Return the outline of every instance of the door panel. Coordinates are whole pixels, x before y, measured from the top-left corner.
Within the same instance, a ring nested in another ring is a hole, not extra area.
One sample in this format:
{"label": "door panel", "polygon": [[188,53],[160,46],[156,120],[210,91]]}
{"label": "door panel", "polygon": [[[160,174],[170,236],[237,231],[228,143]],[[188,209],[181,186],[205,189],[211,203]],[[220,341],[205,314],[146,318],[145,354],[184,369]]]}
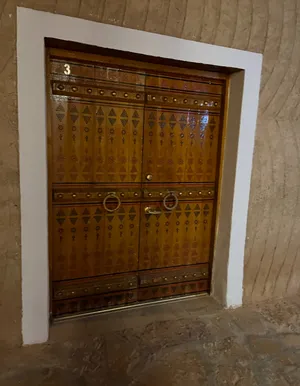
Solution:
{"label": "door panel", "polygon": [[202,82],[192,81],[157,75],[159,76],[146,76],[145,120],[143,162],[143,176],[152,175],[152,182],[215,182],[216,177],[217,155],[220,125],[219,114],[222,103],[222,88],[220,84],[212,84],[212,82]]}
{"label": "door panel", "polygon": [[[193,76],[193,80],[181,77],[180,74],[164,75],[157,74],[155,75],[147,75],[145,79],[145,86],[150,89],[160,89],[159,92],[167,91],[171,90],[178,93],[190,95],[190,92],[195,93],[201,93],[201,96],[208,94],[214,95],[217,97],[223,94],[223,85],[219,82],[215,80],[204,78],[200,80],[202,81],[197,80]],[[188,104],[185,101],[184,104]]]}
{"label": "door panel", "polygon": [[52,117],[53,139],[53,183],[59,183],[114,182],[118,183],[131,182],[139,182],[141,177],[141,163],[143,120],[143,109],[139,106],[130,106],[123,104],[111,104],[69,101],[61,97],[57,97],[52,101],[53,111]]}
{"label": "door panel", "polygon": [[171,284],[181,282],[185,282],[195,280],[204,280],[208,278],[209,274],[209,264],[203,264],[199,265],[183,266],[169,268],[164,270],[160,269],[141,271],[139,272],[140,284],[140,288],[144,287],[148,287],[160,285]]}
{"label": "door panel", "polygon": [[137,292],[136,290],[138,286],[137,274],[128,273],[130,274],[116,274],[112,275],[66,281],[53,282],[53,291],[54,311],[57,316],[75,312],[83,312],[95,309],[99,309],[110,306],[125,305],[137,301]]}
{"label": "door panel", "polygon": [[206,112],[179,110],[175,110],[157,107],[145,107],[145,119],[143,163],[143,170],[144,182],[146,176],[152,174],[152,182],[214,182],[216,178],[216,173],[217,155],[219,132],[219,117]]}
{"label": "door panel", "polygon": [[74,58],[65,59],[55,55],[50,60],[50,87],[51,133],[50,137],[52,158],[50,163],[52,191],[52,281],[53,314],[56,315],[124,304],[136,301],[137,276],[139,244],[139,226],[141,190],[140,185],[141,177],[145,78],[143,74],[84,61],[79,63],[75,53]]}
{"label": "door panel", "polygon": [[138,300],[146,300],[159,299],[179,295],[184,295],[206,291],[209,289],[209,280],[200,280],[202,281],[183,282],[163,285],[144,288],[140,288],[138,292]]}
{"label": "door panel", "polygon": [[[209,261],[212,219],[213,213],[213,201],[191,201],[179,202],[174,210],[166,210],[162,201],[146,202],[141,204],[141,228],[139,262],[139,270],[170,267],[184,265],[204,263]],[[146,214],[146,208],[150,207],[158,214]]]}
{"label": "door panel", "polygon": [[[53,288],[54,290],[54,300],[70,299],[79,297],[86,296],[94,295],[119,291],[130,290],[136,289],[138,286],[137,273],[127,273],[125,274],[116,274],[103,276],[99,276],[87,279],[80,279],[60,281],[54,282]],[[207,271],[203,267],[202,272],[203,270],[202,276]]]}
{"label": "door panel", "polygon": [[128,305],[137,301],[137,290],[127,290],[129,291],[116,292],[82,297],[78,298],[59,300],[53,300],[53,313],[56,317],[61,316],[68,314],[80,313],[89,311],[93,311],[116,306],[123,306]]}
{"label": "door panel", "polygon": [[[107,58],[99,56],[93,63],[85,58],[78,61],[78,52],[62,51],[52,50],[57,52],[51,55],[50,68],[51,80],[62,82],[74,82],[77,89],[69,88],[70,94],[78,92],[84,89],[86,84],[95,87],[95,85],[108,89],[110,91],[114,91],[116,87],[121,88],[131,86],[139,87],[143,88],[145,84],[145,75],[140,71],[123,69],[119,62],[117,66],[109,64],[111,60],[106,60]],[[85,90],[89,95],[93,94],[91,91]],[[135,98],[135,94],[131,97]]]}
{"label": "door panel", "polygon": [[[136,271],[138,266],[139,223],[140,205],[136,203],[123,203],[117,211],[111,213],[106,211],[102,205],[55,205],[53,209],[55,222],[53,227],[54,249],[53,279],[56,281],[123,272]],[[116,204],[107,204],[112,206]]]}

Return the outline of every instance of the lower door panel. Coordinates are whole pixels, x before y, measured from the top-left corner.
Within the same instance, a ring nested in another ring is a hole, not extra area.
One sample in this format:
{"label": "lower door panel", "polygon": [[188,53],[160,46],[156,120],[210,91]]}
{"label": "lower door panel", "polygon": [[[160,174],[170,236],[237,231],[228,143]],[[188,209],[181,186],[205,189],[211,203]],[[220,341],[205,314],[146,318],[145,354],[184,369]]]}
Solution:
{"label": "lower door panel", "polygon": [[[213,200],[180,200],[174,209],[170,210],[165,207],[162,200],[149,201],[143,202],[123,202],[119,208],[112,212],[105,210],[101,204],[67,203],[53,206],[53,221],[54,255],[52,293],[52,313],[54,317],[120,306],[125,306],[140,301],[144,301],[209,291],[210,273],[209,264],[213,210]],[[146,213],[149,206],[155,214]]]}
{"label": "lower door panel", "polygon": [[79,298],[67,299],[63,300],[53,301],[53,315],[57,317],[64,315],[71,314],[81,313],[91,311],[95,311],[111,307],[122,306],[128,305],[137,301],[137,290],[132,290],[130,291],[126,291],[109,293]]}
{"label": "lower door panel", "polygon": [[142,301],[143,300],[159,299],[167,297],[196,293],[207,291],[209,288],[209,284],[208,280],[203,280],[199,281],[185,282],[149,287],[145,288],[140,288],[138,292],[138,300]]}
{"label": "lower door panel", "polygon": [[113,212],[109,212],[105,211],[102,205],[87,204],[63,205],[54,205],[53,210],[54,219],[53,230],[54,248],[53,252],[54,256],[53,260],[52,273],[54,281],[74,279],[82,277],[91,277],[107,274],[136,271],[138,266],[139,225],[140,203],[123,203],[117,211]]}
{"label": "lower door panel", "polygon": [[[137,301],[137,290],[138,283],[137,279],[139,240],[139,228],[140,204],[132,202],[123,202],[116,211],[106,211],[101,204],[66,204],[53,206],[53,237],[54,241],[53,252],[54,257],[52,268],[52,313],[53,317],[73,313],[78,313],[110,307],[124,305]],[[114,209],[116,205],[108,203],[106,207]]]}
{"label": "lower door panel", "polygon": [[53,285],[53,302],[54,300],[53,314],[57,316],[68,313],[85,312],[91,310],[98,310],[103,308],[129,304],[137,300],[137,294],[136,290],[138,286],[138,279],[137,274],[133,273],[121,274],[102,276],[92,278],[73,280],[54,282]]}
{"label": "lower door panel", "polygon": [[199,264],[201,265],[186,266],[182,266],[174,268],[164,269],[159,269],[143,271],[139,272],[139,287],[147,287],[155,285],[162,285],[174,283],[191,281],[195,280],[199,280],[208,279],[209,275],[209,264]]}
{"label": "lower door panel", "polygon": [[138,300],[145,300],[161,298],[178,295],[182,295],[209,290],[209,264],[200,264],[202,265],[182,266],[176,268],[162,269],[158,269],[139,272],[139,283]]}
{"label": "lower door panel", "polygon": [[[167,210],[164,206],[162,201],[141,203],[141,228],[139,262],[139,270],[160,268],[203,263],[208,263],[210,255],[212,218],[213,212],[213,201],[180,201],[174,210]],[[147,214],[147,208],[150,208],[156,214]]]}

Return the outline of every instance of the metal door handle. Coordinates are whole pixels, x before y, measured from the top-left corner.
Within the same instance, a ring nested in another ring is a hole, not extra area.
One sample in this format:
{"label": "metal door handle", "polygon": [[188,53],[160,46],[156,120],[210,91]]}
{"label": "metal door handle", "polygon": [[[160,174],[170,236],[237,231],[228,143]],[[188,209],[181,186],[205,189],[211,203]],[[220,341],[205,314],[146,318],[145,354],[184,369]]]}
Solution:
{"label": "metal door handle", "polygon": [[[174,210],[177,207],[178,203],[178,198],[176,192],[174,192],[170,191],[164,198],[163,200],[163,204],[165,208],[166,209],[170,211]],[[174,197],[175,201],[174,205],[170,207],[170,206],[167,205],[167,201],[170,197]]]}
{"label": "metal door handle", "polygon": [[[103,205],[106,211],[110,212],[114,212],[119,209],[121,205],[121,201],[119,197],[117,196],[115,192],[109,192],[106,197],[105,197],[103,201]],[[117,200],[117,204],[115,208],[111,209],[107,207],[107,200],[109,200],[110,199],[115,199]]]}
{"label": "metal door handle", "polygon": [[158,211],[150,207],[145,207],[145,213],[147,214],[151,214],[155,215],[163,213],[160,211]]}

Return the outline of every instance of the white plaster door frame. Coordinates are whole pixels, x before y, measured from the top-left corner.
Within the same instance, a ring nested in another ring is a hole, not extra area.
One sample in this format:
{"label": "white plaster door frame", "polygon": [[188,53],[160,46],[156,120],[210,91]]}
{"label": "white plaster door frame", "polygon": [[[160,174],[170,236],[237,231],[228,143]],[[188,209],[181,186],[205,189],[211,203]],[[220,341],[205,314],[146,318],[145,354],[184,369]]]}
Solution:
{"label": "white plaster door frame", "polygon": [[[204,64],[238,68],[244,71],[242,78],[243,94],[241,104],[241,115],[235,120],[239,126],[239,132],[236,162],[236,168],[231,216],[231,225],[229,233],[229,248],[227,269],[223,273],[225,285],[224,302],[229,307],[242,305],[243,287],[244,253],[250,184],[262,61],[262,55],[243,51],[196,42],[69,17],[22,8],[17,9],[17,56],[18,78],[18,104],[20,155],[21,222],[22,296],[22,335],[24,344],[33,344],[47,341],[49,332],[49,299],[47,191],[46,114],[45,57],[44,37],[47,37],[136,53]],[[229,105],[229,113],[235,110]]]}

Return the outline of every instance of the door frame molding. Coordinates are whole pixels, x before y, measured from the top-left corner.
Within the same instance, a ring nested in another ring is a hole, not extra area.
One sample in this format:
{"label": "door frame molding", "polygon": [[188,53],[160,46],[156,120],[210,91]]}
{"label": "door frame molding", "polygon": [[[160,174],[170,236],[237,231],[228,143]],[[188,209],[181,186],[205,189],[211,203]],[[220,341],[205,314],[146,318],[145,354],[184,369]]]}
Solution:
{"label": "door frame molding", "polygon": [[230,78],[228,105],[226,119],[228,127],[223,147],[222,178],[219,194],[219,212],[216,225],[212,287],[212,294],[227,307],[237,307],[242,305],[243,289],[244,252],[252,165],[262,63],[262,55],[255,53],[217,46],[136,30],[18,7],[17,12],[17,44],[19,152],[21,206],[21,245],[22,289],[22,330],[23,344],[33,344],[47,341],[49,333],[49,281],[48,236],[47,139],[45,46],[44,37],[53,38],[136,53],[235,69]]}

